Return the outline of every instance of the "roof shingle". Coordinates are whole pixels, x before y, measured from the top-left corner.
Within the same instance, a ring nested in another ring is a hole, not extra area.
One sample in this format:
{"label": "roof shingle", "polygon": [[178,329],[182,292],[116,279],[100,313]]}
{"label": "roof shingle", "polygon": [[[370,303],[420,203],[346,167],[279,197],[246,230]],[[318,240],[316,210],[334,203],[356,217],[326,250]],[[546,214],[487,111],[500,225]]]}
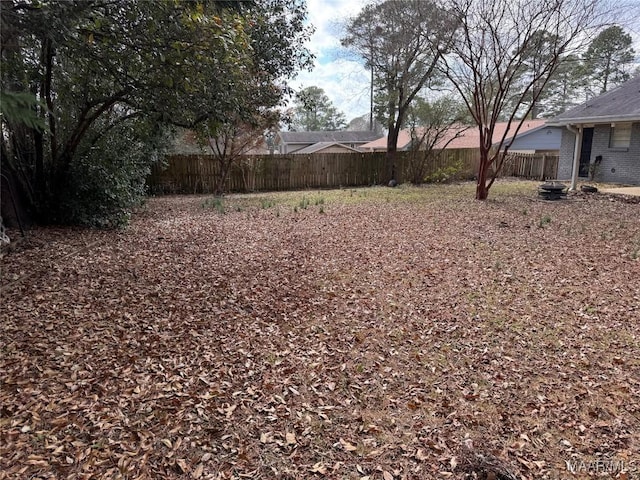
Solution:
{"label": "roof shingle", "polygon": [[[464,127],[452,127],[443,136],[443,137],[435,148],[457,149],[478,148],[480,140],[479,131],[477,126]],[[386,150],[387,144],[387,137],[382,138],[362,145],[359,148],[366,151],[375,150]],[[411,141],[410,131],[407,128],[399,132],[397,147],[401,150],[408,148]],[[536,120],[527,120],[523,123],[519,133],[521,134],[525,132],[536,128],[540,128],[545,124],[545,120],[540,119]],[[497,142],[501,140],[507,128],[507,122],[497,122],[494,128],[493,141]],[[514,132],[517,125],[517,121],[511,122],[510,132]],[[507,135],[507,141],[512,135]]]}
{"label": "roof shingle", "polygon": [[548,122],[551,125],[564,125],[574,123],[606,123],[618,121],[635,121],[640,120],[640,75],[610,91],[591,99],[584,103],[559,115]]}
{"label": "roof shingle", "polygon": [[308,132],[280,132],[279,135],[283,143],[290,144],[300,143],[303,144],[313,144],[321,142],[356,143],[370,142],[380,137],[377,133],[369,131],[312,131]]}

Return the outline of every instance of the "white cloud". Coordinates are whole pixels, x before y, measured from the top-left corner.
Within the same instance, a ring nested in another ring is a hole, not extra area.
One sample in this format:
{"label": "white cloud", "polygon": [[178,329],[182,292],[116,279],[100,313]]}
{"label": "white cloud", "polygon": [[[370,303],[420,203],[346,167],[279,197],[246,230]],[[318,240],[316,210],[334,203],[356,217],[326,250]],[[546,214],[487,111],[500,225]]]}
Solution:
{"label": "white cloud", "polygon": [[340,0],[308,0],[307,4],[308,10],[308,20],[314,26],[316,30],[311,40],[310,47],[313,52],[321,55],[329,50],[340,47],[340,37],[343,26],[349,18],[358,14],[362,7],[366,2],[363,0],[352,0],[348,1]]}
{"label": "white cloud", "polygon": [[317,65],[312,72],[302,72],[291,85],[297,90],[311,86],[316,86],[323,89],[326,94],[336,107],[345,114],[347,121],[369,112],[369,72],[360,64],[354,61],[340,59],[321,65]]}
{"label": "white cloud", "polygon": [[309,22],[315,27],[315,32],[307,46],[316,57],[315,66],[312,72],[301,72],[291,85],[297,90],[311,86],[322,88],[337,108],[344,113],[348,121],[369,112],[369,73],[361,63],[348,58],[347,52],[340,47],[340,39],[344,23],[351,17],[357,15],[366,1],[362,0],[307,0]]}

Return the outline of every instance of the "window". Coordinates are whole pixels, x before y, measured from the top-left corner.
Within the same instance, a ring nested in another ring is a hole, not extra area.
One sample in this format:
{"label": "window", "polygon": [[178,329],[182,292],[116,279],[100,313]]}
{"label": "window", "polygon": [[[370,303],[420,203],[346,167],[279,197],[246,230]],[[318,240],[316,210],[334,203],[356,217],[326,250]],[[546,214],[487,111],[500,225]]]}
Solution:
{"label": "window", "polygon": [[610,148],[627,148],[630,146],[631,134],[631,124],[617,124],[611,128],[610,139]]}

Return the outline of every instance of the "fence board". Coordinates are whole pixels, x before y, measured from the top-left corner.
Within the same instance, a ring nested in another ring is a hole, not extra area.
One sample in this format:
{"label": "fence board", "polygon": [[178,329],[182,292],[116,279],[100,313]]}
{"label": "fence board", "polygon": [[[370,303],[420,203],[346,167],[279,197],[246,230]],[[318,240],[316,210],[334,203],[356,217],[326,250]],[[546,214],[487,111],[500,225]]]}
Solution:
{"label": "fence board", "polygon": [[503,176],[509,176],[540,180],[553,179],[557,178],[559,155],[540,154],[509,153],[504,163],[501,174]]}
{"label": "fence board", "polygon": [[[239,192],[358,186],[366,186],[384,183],[387,176],[387,161],[385,152],[369,152],[365,153],[320,153],[305,155],[282,155],[246,156],[232,166],[225,184],[225,191]],[[148,180],[149,191],[156,194],[177,193],[214,193],[220,167],[210,155],[173,155],[168,157],[165,167],[155,166]],[[449,169],[456,172],[455,179],[472,179],[478,170],[479,154],[477,149],[448,149],[438,152],[424,164],[423,177],[428,177]],[[509,153],[500,175],[542,180],[557,177],[558,155],[524,154]],[[411,180],[411,152],[398,152],[396,162],[396,178],[401,183]]]}

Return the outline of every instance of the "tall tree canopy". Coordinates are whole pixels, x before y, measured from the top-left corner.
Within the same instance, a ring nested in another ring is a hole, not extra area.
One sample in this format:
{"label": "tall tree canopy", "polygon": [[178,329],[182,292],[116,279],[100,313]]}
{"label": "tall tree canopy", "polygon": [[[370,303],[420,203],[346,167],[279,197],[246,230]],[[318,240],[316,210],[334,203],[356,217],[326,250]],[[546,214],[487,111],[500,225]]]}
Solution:
{"label": "tall tree canopy", "polygon": [[544,89],[541,93],[537,101],[536,111],[531,113],[531,118],[544,117],[549,118],[559,114],[580,103],[580,93],[582,89],[583,81],[582,65],[579,57],[574,53],[562,56],[561,60],[556,70],[549,79]]}
{"label": "tall tree canopy", "polygon": [[615,25],[605,29],[593,39],[583,57],[583,67],[587,82],[587,89],[593,94],[602,94],[612,87],[625,81],[630,78],[630,68],[635,58],[635,52],[632,45],[632,37],[619,26]]}
{"label": "tall tree canopy", "polygon": [[[540,80],[532,86],[529,97],[522,100],[520,107],[523,112],[531,105],[529,118],[548,117],[557,115],[573,105],[593,96],[603,93],[609,89],[629,79],[635,57],[631,36],[619,26],[610,26],[601,31],[586,47],[581,56],[576,52],[560,56],[557,69],[550,76],[544,87],[540,89]],[[548,44],[556,40],[547,32],[537,32],[538,39],[533,38],[531,46],[523,56],[524,60],[521,72],[521,81],[526,84],[531,76],[540,77],[539,70],[548,60],[549,51]],[[519,102],[521,97],[516,90],[511,101]]]}
{"label": "tall tree canopy", "polygon": [[[532,33],[530,41],[520,52],[512,52],[521,57],[522,63],[520,67],[519,78],[515,79],[514,84],[521,83],[523,90],[531,83],[527,97],[522,97],[516,86],[509,103],[519,103],[521,110],[528,110],[530,118],[535,119],[545,112],[545,102],[552,91],[551,86],[554,76],[550,76],[546,83],[543,72],[554,54],[554,44],[558,43],[560,39],[553,34],[545,30],[541,30]],[[511,109],[507,108],[509,115]]]}
{"label": "tall tree canopy", "polygon": [[292,123],[292,128],[301,131],[331,131],[343,129],[346,125],[346,120],[344,114],[337,109],[325,93],[323,89],[315,86],[310,86],[298,92],[295,98],[294,117]]}
{"label": "tall tree canopy", "polygon": [[383,103],[378,109],[378,117],[386,126],[389,132],[387,147],[389,170],[388,175],[391,180],[395,174],[394,162],[397,148],[398,135],[406,119],[407,112],[412,101],[421,90],[426,87],[433,78],[440,58],[447,51],[455,24],[448,12],[430,0],[386,0],[367,5],[359,14],[348,22],[342,42],[343,46],[357,53],[373,71],[378,100],[383,98]]}
{"label": "tall tree canopy", "polygon": [[[35,103],[28,108],[44,126],[19,120],[27,115],[2,116],[2,144],[3,170],[19,181],[35,213],[45,222],[67,221],[93,223],[117,221],[142,191],[144,176],[166,138],[165,129],[175,125],[202,129],[211,135],[231,122],[252,123],[282,103],[289,91],[286,82],[298,69],[309,66],[310,54],[303,46],[310,33],[303,24],[306,14],[303,0],[261,0],[243,2],[168,0],[115,2],[111,0],[80,1],[56,0],[4,1],[2,7],[2,64],[1,89],[4,95],[31,95]],[[105,211],[96,217],[96,207]]]}

